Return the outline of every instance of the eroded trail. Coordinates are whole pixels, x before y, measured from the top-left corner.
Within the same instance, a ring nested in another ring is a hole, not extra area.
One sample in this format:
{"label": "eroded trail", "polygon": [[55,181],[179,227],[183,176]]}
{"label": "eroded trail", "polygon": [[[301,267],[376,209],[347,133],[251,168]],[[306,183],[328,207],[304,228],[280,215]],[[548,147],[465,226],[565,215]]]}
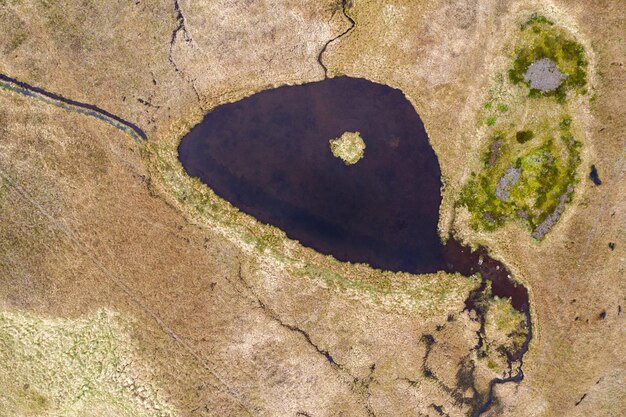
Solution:
{"label": "eroded trail", "polygon": [[82,114],[94,117],[107,123],[123,131],[131,136],[135,141],[140,142],[147,140],[147,137],[144,131],[136,125],[94,105],[84,103],[69,99],[54,93],[49,92],[41,88],[33,86],[0,73],[0,88],[18,93],[28,97],[33,97],[49,104]]}

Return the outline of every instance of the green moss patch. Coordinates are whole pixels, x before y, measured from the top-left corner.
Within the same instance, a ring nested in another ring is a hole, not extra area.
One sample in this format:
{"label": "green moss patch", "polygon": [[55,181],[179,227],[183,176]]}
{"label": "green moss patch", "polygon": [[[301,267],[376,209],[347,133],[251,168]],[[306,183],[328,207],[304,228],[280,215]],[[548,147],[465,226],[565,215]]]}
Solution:
{"label": "green moss patch", "polygon": [[515,57],[511,68],[508,73],[510,81],[515,84],[524,84],[530,88],[530,84],[524,80],[524,75],[532,63],[543,58],[547,58],[553,61],[566,78],[559,87],[552,91],[529,90],[529,96],[534,98],[542,96],[553,96],[560,102],[565,101],[568,91],[576,91],[584,93],[587,80],[587,62],[584,49],[581,44],[572,39],[565,31],[554,25],[554,23],[540,16],[536,16],[523,25],[521,31],[520,41],[515,50]]}
{"label": "green moss patch", "polygon": [[[513,308],[510,299],[495,296],[489,300],[485,317],[485,322],[486,350],[490,353],[495,353],[501,356],[500,360],[506,360],[507,354],[514,354],[520,350],[526,338],[528,330],[526,324],[526,318],[523,313]],[[495,355],[491,354],[491,359],[493,362]]]}
{"label": "green moss patch", "polygon": [[534,135],[532,131],[528,130],[521,130],[523,131],[518,131],[516,134],[516,139],[518,143],[522,144],[527,142],[532,139],[533,139]]}
{"label": "green moss patch", "polygon": [[[471,215],[470,226],[476,230],[494,230],[512,220],[526,224],[535,239],[541,240],[558,220],[567,203],[572,201],[574,186],[577,182],[577,169],[580,163],[580,152],[581,144],[575,137],[576,131],[565,98],[568,91],[580,91],[586,84],[586,62],[583,47],[555,23],[539,15],[533,15],[521,26],[519,39],[515,47],[515,54],[508,77],[502,74],[495,77],[496,85],[489,91],[489,95],[481,107],[478,117],[488,139],[481,158],[483,165],[477,172],[473,172],[460,194],[459,205],[468,208]],[[555,62],[559,71],[567,76],[556,90],[544,92],[530,89],[523,76],[532,62],[546,57]],[[518,84],[527,86],[517,89]]]}
{"label": "green moss patch", "polygon": [[[571,195],[571,187],[576,181],[576,169],[580,161],[580,143],[576,141],[567,127],[560,130],[558,138],[547,136],[533,139],[533,132],[526,130],[519,131],[514,135],[497,134],[486,152],[484,170],[479,174],[474,174],[463,190],[460,199],[460,204],[468,207],[471,213],[471,225],[476,229],[494,230],[508,220],[516,219],[526,223],[533,230],[549,215],[556,209],[564,192]],[[512,171],[518,173],[514,181],[507,179]],[[499,143],[497,159],[493,155],[495,143]],[[505,193],[501,190],[506,186]]]}
{"label": "green moss patch", "polygon": [[552,25],[555,23],[550,20],[544,16],[537,13],[532,13],[528,20],[521,24],[520,28],[522,30],[526,29],[529,25],[542,24]]}

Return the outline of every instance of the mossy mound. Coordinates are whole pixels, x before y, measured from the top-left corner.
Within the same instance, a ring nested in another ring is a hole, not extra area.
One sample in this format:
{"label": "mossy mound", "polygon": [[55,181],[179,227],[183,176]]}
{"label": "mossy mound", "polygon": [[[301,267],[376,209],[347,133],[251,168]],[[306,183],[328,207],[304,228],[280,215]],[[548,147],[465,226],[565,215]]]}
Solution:
{"label": "mossy mound", "polygon": [[[571,195],[571,185],[576,182],[576,169],[580,161],[579,153],[581,144],[575,140],[567,126],[560,130],[557,138],[551,135],[535,138],[528,134],[516,135],[496,134],[491,143],[501,143],[497,151],[499,155],[493,155],[494,145],[490,146],[486,156],[484,169],[479,175],[475,174],[465,187],[461,195],[460,203],[469,208],[472,215],[471,226],[477,229],[493,230],[511,219],[519,219],[527,223],[533,231],[557,208],[564,194]],[[502,185],[512,169],[519,173],[514,182],[509,181],[506,192],[501,192]]]}
{"label": "mossy mound", "polygon": [[363,157],[366,146],[359,132],[345,132],[340,137],[332,139],[329,142],[331,150],[334,156],[343,160],[346,165],[351,165],[355,164]]}
{"label": "mossy mound", "polygon": [[474,301],[479,309],[483,312],[480,332],[482,341],[477,352],[478,359],[485,362],[488,368],[497,374],[508,371],[513,367],[521,365],[519,355],[522,350],[530,330],[528,326],[525,313],[514,308],[511,299],[507,297],[501,297],[493,295],[491,282],[488,281],[480,293],[476,294]]}
{"label": "mossy mound", "polygon": [[[581,44],[572,39],[570,35],[543,16],[533,15],[521,28],[520,40],[515,50],[515,58],[512,66],[508,73],[510,81],[515,84],[525,84],[529,89],[530,97],[553,96],[560,102],[564,102],[569,91],[577,91],[586,94],[587,74],[587,62],[584,49]],[[555,90],[545,91],[530,88],[530,82],[524,77],[532,63],[546,58],[551,60],[565,77],[562,83]]]}
{"label": "mossy mound", "polygon": [[522,348],[528,334],[528,330],[524,314],[514,309],[510,299],[495,297],[489,299],[489,302],[486,308],[484,333],[485,335],[485,343],[483,346],[483,351],[489,361],[487,366],[493,370],[496,366],[502,369],[506,369],[507,363],[509,358],[515,356]]}

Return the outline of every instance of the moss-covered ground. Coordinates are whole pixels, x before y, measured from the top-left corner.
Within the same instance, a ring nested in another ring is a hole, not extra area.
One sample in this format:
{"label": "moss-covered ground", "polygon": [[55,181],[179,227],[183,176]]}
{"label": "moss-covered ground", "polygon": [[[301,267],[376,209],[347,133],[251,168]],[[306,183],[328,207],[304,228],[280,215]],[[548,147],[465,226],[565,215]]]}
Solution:
{"label": "moss-covered ground", "polygon": [[335,157],[340,158],[347,165],[352,165],[357,163],[364,156],[364,152],[366,145],[359,132],[346,132],[340,136],[329,141],[331,151]]}
{"label": "moss-covered ground", "polygon": [[[586,62],[584,50],[566,31],[544,17],[533,14],[521,27],[508,74],[496,76],[496,86],[490,90],[488,98],[480,112],[480,123],[488,144],[483,153],[481,170],[473,173],[461,193],[459,204],[468,208],[471,213],[471,226],[475,229],[494,230],[511,220],[521,221],[533,231],[556,210],[566,194],[568,202],[573,199],[573,187],[576,183],[581,149],[580,134],[569,112],[569,100],[575,94],[586,94]],[[531,89],[524,79],[524,74],[531,63],[538,59],[551,58],[567,79],[555,90],[546,93]]]}
{"label": "moss-covered ground", "polygon": [[575,91],[586,93],[587,75],[586,71],[587,65],[584,48],[565,31],[543,16],[533,14],[526,23],[521,25],[521,41],[517,46],[515,51],[516,55],[511,68],[508,73],[510,81],[516,84],[528,84],[524,79],[524,74],[532,62],[544,58],[548,58],[555,62],[558,68],[567,78],[557,89],[547,92],[542,92],[531,88],[529,92],[530,97],[553,96],[561,103],[565,103],[568,92]]}

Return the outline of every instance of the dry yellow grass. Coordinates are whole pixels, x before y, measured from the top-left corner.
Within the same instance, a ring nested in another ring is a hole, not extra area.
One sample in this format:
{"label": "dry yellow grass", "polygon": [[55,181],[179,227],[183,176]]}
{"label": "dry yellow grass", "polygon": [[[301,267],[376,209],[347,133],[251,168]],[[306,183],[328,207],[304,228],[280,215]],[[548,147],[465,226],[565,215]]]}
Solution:
{"label": "dry yellow grass", "polygon": [[[0,93],[0,307],[51,320],[78,320],[104,308],[134,319],[130,333],[146,379],[178,415],[416,415],[438,415],[433,404],[451,415],[463,415],[469,407],[457,404],[442,385],[454,385],[458,367],[475,343],[476,323],[459,311],[472,282],[458,277],[382,273],[361,265],[342,264],[284,239],[283,233],[238,212],[182,173],[175,154],[177,141],[205,110],[276,85],[319,80],[324,74],[316,59],[324,44],[350,25],[338,10],[339,2],[258,1],[235,7],[230,2],[53,2],[0,0],[1,49],[0,72],[76,100],[92,103],[141,126],[149,134],[148,146],[137,145],[109,125],[7,92]],[[500,400],[492,415],[529,416],[619,416],[624,409],[624,332],[626,242],[625,151],[623,8],[618,1],[428,1],[354,1],[349,13],[357,23],[351,32],[329,45],[323,59],[330,73],[363,77],[403,89],[422,117],[440,162],[445,183],[440,228],[445,234],[452,226],[467,243],[486,244],[530,290],[535,336],[524,365],[525,381],[497,388]],[[574,104],[583,138],[581,177],[574,202],[545,240],[538,244],[516,223],[492,233],[470,231],[462,212],[454,215],[453,204],[470,171],[477,165],[487,140],[476,123],[496,76],[507,69],[518,24],[534,10],[546,15],[574,33],[591,55],[591,101]],[[591,163],[597,165],[603,184],[597,188],[584,177]],[[483,363],[476,382],[482,387],[491,375]],[[427,357],[423,334],[431,334],[436,341]],[[439,380],[423,377],[424,362]]]}

